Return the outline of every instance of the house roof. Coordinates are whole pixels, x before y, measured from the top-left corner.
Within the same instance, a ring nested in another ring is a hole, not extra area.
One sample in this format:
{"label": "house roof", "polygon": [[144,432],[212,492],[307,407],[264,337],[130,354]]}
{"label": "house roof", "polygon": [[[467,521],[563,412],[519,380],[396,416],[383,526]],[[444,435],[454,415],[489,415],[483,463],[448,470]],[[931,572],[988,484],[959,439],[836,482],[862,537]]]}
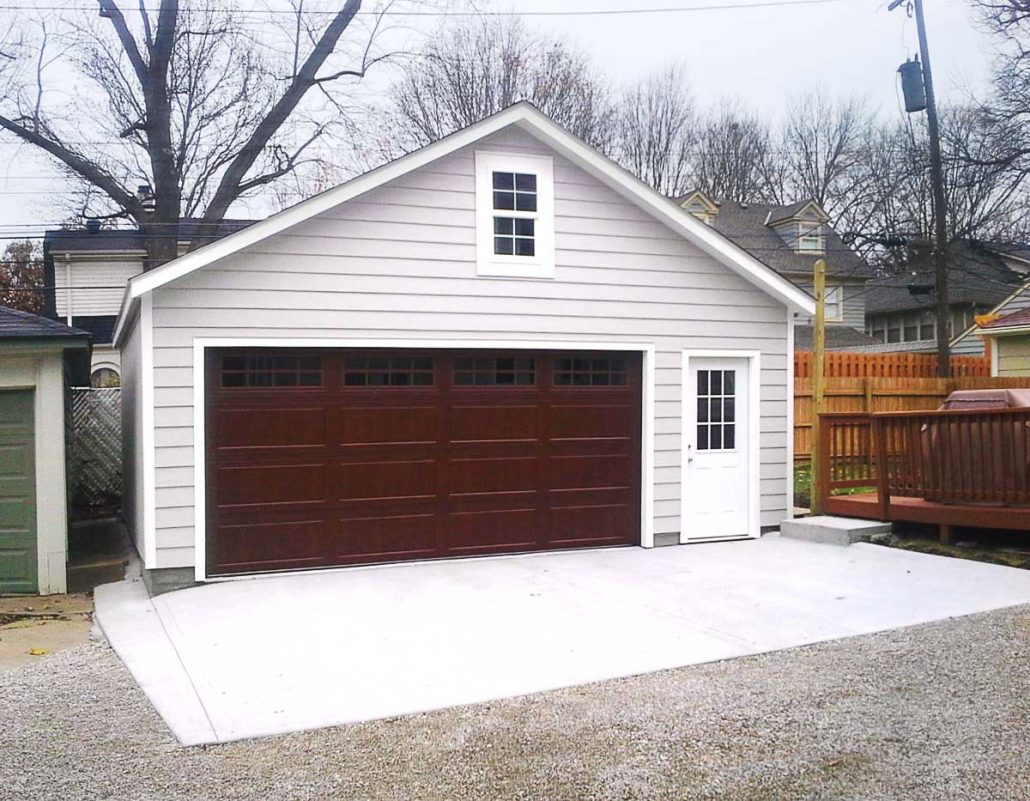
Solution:
{"label": "house roof", "polygon": [[766,225],[774,225],[778,223],[793,220],[805,209],[811,206],[815,208],[822,219],[829,219],[825,212],[812,200],[802,200],[789,205],[776,206],[769,211],[766,220]]}
{"label": "house roof", "polygon": [[209,264],[263,240],[474,143],[513,124],[540,141],[770,295],[796,311],[808,314],[814,313],[814,301],[809,295],[729,239],[683,211],[673,202],[558,125],[528,102],[522,101],[433,143],[297,204],[270,217],[131,279],[126,291],[115,335],[116,344],[140,297]]}
{"label": "house roof", "polygon": [[[44,246],[51,252],[143,252],[145,248],[143,235],[137,228],[113,229],[102,229],[93,233],[81,228],[53,229],[44,232]],[[215,236],[221,238],[253,224],[256,220],[240,219],[225,219],[213,226],[203,226],[202,220],[194,218],[187,218],[180,221],[178,232],[178,241],[183,242],[189,241],[207,228],[213,228]]]}
{"label": "house roof", "polygon": [[7,341],[18,340],[22,341],[35,340],[57,341],[62,340],[83,340],[88,342],[91,336],[89,332],[68,326],[61,322],[4,306],[0,306],[0,340]]}
{"label": "house roof", "polygon": [[[994,306],[1007,298],[1023,284],[1025,278],[1008,267],[998,255],[990,250],[967,243],[951,255],[949,271],[949,299],[951,304],[980,304]],[[933,285],[935,277],[933,269],[915,269],[899,275],[874,279],[866,285],[866,314],[934,308],[934,294],[912,295],[907,286],[916,284]]]}
{"label": "house roof", "polygon": [[981,330],[988,332],[996,332],[1000,330],[1021,328],[1030,328],[1030,308],[1026,308],[1001,317],[987,324],[980,326]]}
{"label": "house roof", "polygon": [[94,344],[108,344],[112,342],[117,319],[116,315],[90,316],[77,316],[73,317],[77,328],[87,332],[92,336]]}
{"label": "house roof", "polygon": [[[834,349],[880,345],[879,341],[856,329],[849,326],[839,325],[826,326],[825,340],[827,349]],[[809,351],[813,350],[814,334],[814,326],[808,325],[796,325],[794,330],[795,336],[795,349],[801,351]]]}
{"label": "house roof", "polygon": [[812,276],[816,260],[823,258],[827,261],[827,276],[868,279],[876,275],[871,267],[841,240],[840,236],[828,225],[824,227],[825,252],[817,254],[801,254],[794,250],[769,223],[773,218],[790,219],[813,201],[804,201],[786,206],[764,203],[746,203],[725,200],[720,202],[718,214],[714,217],[711,226],[735,242],[765,264],[782,275]]}

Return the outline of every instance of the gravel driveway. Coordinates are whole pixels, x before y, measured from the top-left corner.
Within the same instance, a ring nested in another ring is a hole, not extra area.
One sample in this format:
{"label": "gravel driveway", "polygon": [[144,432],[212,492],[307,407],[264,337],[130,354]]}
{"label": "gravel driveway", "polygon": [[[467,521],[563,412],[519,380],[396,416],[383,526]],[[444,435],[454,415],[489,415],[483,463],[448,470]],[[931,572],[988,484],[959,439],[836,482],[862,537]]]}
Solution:
{"label": "gravel driveway", "polygon": [[739,799],[749,801],[797,799],[1017,801],[1030,798],[1026,777],[1030,747],[1030,607],[1021,607],[869,636],[417,716],[228,745],[180,750],[111,650],[94,642],[0,676],[0,799],[392,799],[438,801],[446,799]]}

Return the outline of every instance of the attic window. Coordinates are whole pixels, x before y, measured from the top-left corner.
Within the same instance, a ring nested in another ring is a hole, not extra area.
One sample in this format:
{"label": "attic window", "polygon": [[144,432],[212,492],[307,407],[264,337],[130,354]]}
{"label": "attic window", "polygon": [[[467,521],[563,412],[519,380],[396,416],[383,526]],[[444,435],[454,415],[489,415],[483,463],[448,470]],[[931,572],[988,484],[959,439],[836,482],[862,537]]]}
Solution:
{"label": "attic window", "polygon": [[530,278],[552,278],[554,273],[553,230],[553,164],[549,157],[514,155],[478,151],[476,157],[477,273],[482,276]]}
{"label": "attic window", "polygon": [[800,222],[799,225],[797,250],[800,252],[815,252],[822,253],[825,249],[823,232],[821,223],[811,222]]}

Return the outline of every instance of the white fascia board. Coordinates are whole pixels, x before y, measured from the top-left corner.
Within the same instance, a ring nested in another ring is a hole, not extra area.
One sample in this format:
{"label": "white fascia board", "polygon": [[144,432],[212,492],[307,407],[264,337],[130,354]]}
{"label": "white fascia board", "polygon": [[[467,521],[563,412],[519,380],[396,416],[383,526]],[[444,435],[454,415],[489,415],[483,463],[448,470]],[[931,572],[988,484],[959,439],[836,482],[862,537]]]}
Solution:
{"label": "white fascia board", "polygon": [[513,124],[517,124],[718,260],[796,311],[814,315],[814,300],[806,293],[717,232],[685,212],[673,201],[661,195],[586,144],[566,132],[529,104],[523,101],[482,121],[239,231],[129,280],[129,292],[132,300],[206,265],[281,232],[482,139]]}
{"label": "white fascia board", "polygon": [[986,337],[992,337],[1025,334],[1030,334],[1030,324],[984,329],[980,331],[981,336]]}

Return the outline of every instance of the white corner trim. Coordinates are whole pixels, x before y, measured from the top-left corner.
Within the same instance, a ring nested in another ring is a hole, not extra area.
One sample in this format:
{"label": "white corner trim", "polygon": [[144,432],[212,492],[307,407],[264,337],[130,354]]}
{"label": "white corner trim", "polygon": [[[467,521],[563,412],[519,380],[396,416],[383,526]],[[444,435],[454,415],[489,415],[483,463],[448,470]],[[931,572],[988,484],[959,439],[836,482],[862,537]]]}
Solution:
{"label": "white corner trim", "polygon": [[152,296],[148,295],[141,299],[139,323],[140,329],[141,416],[143,500],[143,535],[144,547],[143,560],[145,569],[156,568],[157,545],[156,516],[156,468],[154,368],[153,359],[153,319]]}
{"label": "white corner trim", "polygon": [[693,444],[694,433],[691,429],[688,402],[694,396],[687,391],[691,358],[735,358],[748,360],[748,451],[747,466],[748,530],[745,537],[755,539],[761,536],[760,516],[761,512],[760,469],[761,437],[761,352],[753,350],[733,350],[683,349],[681,356],[681,385],[680,508],[680,543],[696,542],[699,538],[690,538],[687,529],[688,512],[687,508],[689,475],[687,469],[689,450],[688,446]]}
{"label": "white corner trim", "polygon": [[[546,156],[507,153],[490,150],[475,150],[475,200],[477,275],[486,277],[555,278],[555,256],[554,233],[555,228],[553,158]],[[534,213],[498,211],[493,208],[493,194],[492,175],[494,171],[514,172],[532,174],[537,178],[537,209]],[[535,220],[535,253],[534,257],[498,255],[494,253],[494,216],[508,216]]]}
{"label": "white corner trim", "polygon": [[991,377],[998,377],[999,373],[999,338],[992,336],[987,336],[983,338],[987,340],[990,346],[990,373]]}
{"label": "white corner trim", "polygon": [[645,342],[632,342],[536,340],[388,339],[229,337],[193,338],[193,383],[194,515],[195,580],[199,582],[234,580],[242,576],[210,577],[206,576],[206,455],[205,440],[206,384],[203,373],[207,348],[242,347],[331,348],[369,348],[519,350],[616,351],[642,353],[641,478],[641,506],[640,547],[650,548],[654,546],[655,405],[656,397],[655,374],[655,344]]}
{"label": "white corner trim", "polygon": [[788,309],[787,314],[786,373],[786,482],[786,515],[785,519],[790,520],[794,518],[794,459],[795,453],[794,440],[795,406],[794,398],[795,374],[794,356],[795,346],[795,320],[793,312]]}
{"label": "white corner trim", "polygon": [[595,150],[558,126],[529,103],[520,102],[496,114],[425,147],[371,171],[159,267],[130,279],[116,327],[115,342],[120,342],[123,326],[136,301],[153,290],[376,188],[512,125],[517,125],[553,149],[737,273],[795,311],[811,315],[815,313],[813,298],[714,229],[700,221]]}

